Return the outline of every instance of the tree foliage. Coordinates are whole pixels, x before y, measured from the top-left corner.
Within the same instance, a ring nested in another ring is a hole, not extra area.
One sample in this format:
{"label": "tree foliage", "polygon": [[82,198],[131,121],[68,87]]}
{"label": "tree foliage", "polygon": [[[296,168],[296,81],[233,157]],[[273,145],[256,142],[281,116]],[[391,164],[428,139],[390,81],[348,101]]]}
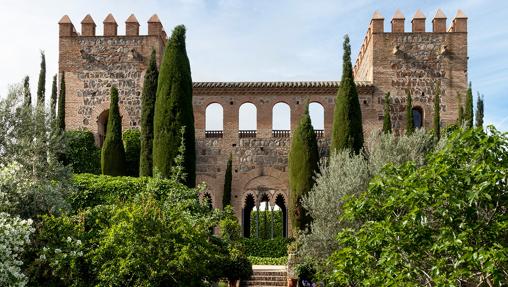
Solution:
{"label": "tree foliage", "polygon": [[140,136],[140,131],[137,129],[129,129],[124,132],[122,137],[125,151],[126,171],[126,176],[138,177],[140,173],[139,169],[140,159],[140,143],[141,145]]}
{"label": "tree foliage", "polygon": [[412,162],[401,165],[389,165],[370,183],[368,191],[355,197],[349,197],[343,206],[343,212],[339,217],[339,222],[347,227],[338,233],[338,245],[342,247],[333,253],[328,262],[334,272],[325,276],[330,286],[502,286],[508,279],[507,232],[508,228],[507,214],[508,198],[506,176],[508,172],[508,136],[490,128],[488,133],[475,129],[458,130],[452,134],[443,148],[429,156],[426,165],[419,166]]}
{"label": "tree foliage", "polygon": [[305,261],[315,265],[316,269],[323,272],[332,272],[322,263],[325,259],[340,247],[336,240],[336,235],[346,226],[335,219],[342,215],[345,198],[358,196],[366,191],[371,178],[379,174],[380,170],[388,163],[401,164],[408,161],[413,161],[418,165],[424,164],[425,157],[434,146],[435,142],[430,135],[421,129],[409,136],[396,136],[392,134],[383,134],[376,131],[369,136],[366,143],[366,150],[363,154],[357,155],[352,154],[346,150],[331,155],[328,161],[322,161],[320,168],[320,172],[316,177],[316,184],[310,193],[303,197],[302,203],[312,218],[311,233],[306,234],[298,239],[301,246],[298,252]]}
{"label": "tree foliage", "polygon": [[194,120],[192,102],[192,83],[190,66],[186,51],[185,36],[186,31],[184,26],[177,26],[173,31],[172,35],[168,42],[160,68],[155,106],[154,127],[153,158],[154,171],[158,172],[165,178],[171,175],[171,168],[174,164],[174,160],[177,155],[180,142],[182,127],[185,127],[185,134],[183,135],[186,148],[183,169],[187,175],[186,180],[187,185],[191,187],[195,185],[195,145]]}
{"label": "tree foliage", "polygon": [[350,149],[359,154],[363,146],[363,136],[362,115],[356,87],[354,81],[351,60],[351,49],[348,34],[344,38],[343,49],[344,47],[342,77],[336,99],[334,111],[332,136],[331,151],[338,151],[344,149]]}
{"label": "tree foliage", "polygon": [[61,76],[59,93],[58,100],[57,122],[57,125],[60,130],[63,131],[65,130],[65,93],[66,89],[65,82],[65,74],[66,73],[62,72]]}
{"label": "tree foliage", "polygon": [[392,132],[391,116],[390,111],[390,94],[388,91],[385,95],[384,100],[383,120],[383,133],[388,134]]}
{"label": "tree foliage", "polygon": [[410,135],[415,132],[415,127],[414,123],[413,114],[412,97],[409,91],[407,91],[406,106],[406,135]]}
{"label": "tree foliage", "polygon": [[478,128],[483,128],[484,118],[484,100],[482,96],[481,98],[479,94],[478,93],[477,101],[476,116],[475,114],[476,126]]}
{"label": "tree foliage", "polygon": [[42,107],[42,109],[44,109],[45,101],[45,95],[46,75],[46,65],[45,56],[44,52],[41,51],[41,60],[39,77],[38,81],[37,94],[37,107]]}
{"label": "tree foliage", "polygon": [[113,86],[111,89],[110,105],[107,128],[106,134],[101,153],[101,165],[102,173],[106,175],[120,176],[126,174],[126,169],[125,152],[122,140],[122,126],[118,103],[118,92],[117,88]]}
{"label": "tree foliage", "polygon": [[157,88],[158,74],[155,50],[152,50],[150,61],[145,76],[143,87],[141,108],[142,112],[141,119],[141,135],[139,171],[139,176],[152,176],[153,164],[153,148],[154,126],[154,117]]}
{"label": "tree foliage", "polygon": [[303,207],[301,203],[301,198],[310,191],[314,184],[314,176],[318,169],[319,156],[316,135],[312,126],[307,105],[304,113],[301,118],[298,126],[291,140],[291,150],[290,148],[288,167],[290,196],[289,211],[289,215],[292,225],[293,236],[298,236],[299,231],[305,230],[308,226],[311,220],[307,212]]}
{"label": "tree foliage", "polygon": [[31,103],[32,99],[31,98],[31,94],[29,80],[29,76],[26,76],[23,81],[23,89],[24,103],[25,107],[31,107]]}
{"label": "tree foliage", "polygon": [[441,134],[441,130],[440,103],[440,93],[441,95],[440,85],[438,85],[435,91],[434,96],[434,107],[433,128],[434,136],[438,141],[439,139]]}
{"label": "tree foliage", "polygon": [[466,95],[466,98],[464,112],[464,119],[466,126],[466,127],[471,128],[473,127],[474,121],[473,99],[471,82],[470,81]]}
{"label": "tree foliage", "polygon": [[51,121],[54,121],[56,118],[57,110],[56,112],[57,98],[57,77],[56,73],[53,77],[51,94],[50,103],[50,117]]}
{"label": "tree foliage", "polygon": [[226,169],[225,174],[224,188],[223,195],[223,208],[226,208],[226,206],[231,204],[231,194],[232,174],[232,154],[230,154],[228,160]]}

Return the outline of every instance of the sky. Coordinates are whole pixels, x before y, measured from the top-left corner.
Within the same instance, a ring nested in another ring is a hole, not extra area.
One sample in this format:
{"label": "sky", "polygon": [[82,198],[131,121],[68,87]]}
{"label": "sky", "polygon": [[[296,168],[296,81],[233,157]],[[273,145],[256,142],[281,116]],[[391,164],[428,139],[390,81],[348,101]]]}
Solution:
{"label": "sky", "polygon": [[398,7],[406,16],[406,31],[410,31],[410,19],[418,8],[427,16],[426,30],[431,31],[431,20],[439,7],[448,17],[448,25],[458,9],[462,9],[468,17],[468,32],[469,76],[475,96],[478,91],[485,96],[485,121],[504,131],[508,131],[508,96],[505,91],[508,87],[508,1],[468,0],[439,1],[429,0],[409,1],[357,0],[353,1],[335,0],[169,0],[60,0],[0,0],[0,29],[2,41],[0,47],[0,97],[6,95],[10,84],[20,83],[25,75],[30,75],[32,94],[35,94],[40,62],[40,50],[45,51],[47,64],[47,92],[51,89],[51,76],[57,72],[58,52],[58,22],[63,15],[68,14],[78,30],[85,15],[90,13],[97,24],[97,33],[102,35],[102,22],[108,13],[112,13],[119,24],[119,35],[125,34],[125,20],[133,12],[141,23],[140,34],[146,34],[147,28],[146,20],[154,13],[158,14],[168,34],[179,23],[187,26],[187,48],[194,81],[284,81],[339,80],[341,73],[342,40],[345,33],[350,35],[354,62],[374,11],[378,9],[385,18],[385,31],[389,31],[390,20]]}

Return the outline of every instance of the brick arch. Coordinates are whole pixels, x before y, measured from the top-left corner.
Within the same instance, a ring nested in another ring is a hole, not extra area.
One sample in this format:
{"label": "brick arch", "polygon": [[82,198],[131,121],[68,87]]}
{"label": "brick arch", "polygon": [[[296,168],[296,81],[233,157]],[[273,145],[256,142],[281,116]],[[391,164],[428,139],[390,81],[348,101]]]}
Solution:
{"label": "brick arch", "polygon": [[[208,103],[205,108],[205,118],[204,116],[205,122],[205,126],[204,124],[205,130],[211,130],[209,129],[208,129],[206,124],[209,116],[207,113],[210,106],[215,104],[219,105],[221,109],[220,116],[222,123],[222,129],[210,129],[213,130],[224,130],[224,106],[220,103],[217,101],[213,101],[209,103]],[[215,113],[214,115],[211,116],[215,116]]]}
{"label": "brick arch", "polygon": [[[103,112],[109,110],[110,106],[110,102],[108,101],[100,104],[96,104],[92,110],[89,128],[94,134],[96,139],[96,143],[98,143],[98,126],[99,118]],[[130,118],[128,113],[123,105],[119,103],[119,110],[121,118],[122,124],[122,132],[130,128],[131,128],[130,123]]]}

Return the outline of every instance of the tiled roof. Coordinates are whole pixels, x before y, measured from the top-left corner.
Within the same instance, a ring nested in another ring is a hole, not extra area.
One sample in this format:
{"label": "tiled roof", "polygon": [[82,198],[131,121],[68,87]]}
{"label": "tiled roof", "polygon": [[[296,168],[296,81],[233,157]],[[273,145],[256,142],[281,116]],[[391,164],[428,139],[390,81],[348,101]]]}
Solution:
{"label": "tiled roof", "polygon": [[[338,88],[340,83],[339,81],[282,81],[278,82],[194,82],[192,87],[199,88],[296,88],[300,87],[305,88],[313,88],[334,87]],[[372,86],[372,84],[368,82],[356,82],[357,87]]]}

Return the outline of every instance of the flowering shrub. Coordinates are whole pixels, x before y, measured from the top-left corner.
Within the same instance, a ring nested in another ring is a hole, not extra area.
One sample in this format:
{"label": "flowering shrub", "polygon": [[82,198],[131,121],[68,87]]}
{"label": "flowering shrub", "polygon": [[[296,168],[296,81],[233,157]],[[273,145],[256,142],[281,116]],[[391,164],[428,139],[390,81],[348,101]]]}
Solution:
{"label": "flowering shrub", "polygon": [[25,245],[29,244],[30,240],[29,236],[34,232],[34,228],[32,226],[32,220],[23,220],[18,217],[13,217],[4,212],[0,212],[0,286],[23,286],[27,284],[28,279],[22,272],[21,267],[23,263],[21,260],[21,255],[24,250]]}

